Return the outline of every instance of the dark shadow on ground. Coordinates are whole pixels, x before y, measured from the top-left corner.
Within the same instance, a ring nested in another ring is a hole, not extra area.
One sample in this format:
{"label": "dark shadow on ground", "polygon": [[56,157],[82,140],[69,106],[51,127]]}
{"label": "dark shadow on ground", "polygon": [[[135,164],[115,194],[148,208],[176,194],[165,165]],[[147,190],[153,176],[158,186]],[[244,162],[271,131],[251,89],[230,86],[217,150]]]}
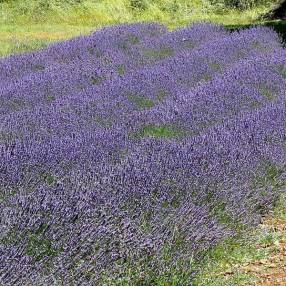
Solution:
{"label": "dark shadow on ground", "polygon": [[225,27],[233,31],[244,29],[252,27],[259,26],[271,27],[280,35],[283,40],[285,47],[286,45],[286,21],[284,20],[280,20],[276,21],[271,21],[253,24],[245,25],[228,25]]}

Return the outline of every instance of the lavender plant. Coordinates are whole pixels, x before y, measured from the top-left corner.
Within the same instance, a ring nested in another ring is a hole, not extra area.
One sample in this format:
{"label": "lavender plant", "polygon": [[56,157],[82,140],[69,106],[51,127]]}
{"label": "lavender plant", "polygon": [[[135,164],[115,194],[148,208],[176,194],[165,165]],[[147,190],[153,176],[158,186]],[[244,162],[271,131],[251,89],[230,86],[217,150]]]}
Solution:
{"label": "lavender plant", "polygon": [[163,285],[190,285],[198,269],[198,263],[209,250],[228,238],[233,237],[258,224],[263,216],[273,207],[285,184],[286,140],[286,67],[285,63],[286,53],[278,37],[271,29],[259,28],[230,33],[220,26],[201,23],[171,32],[158,24],[136,24],[108,27],[87,36],[56,44],[40,51],[1,59],[0,67],[0,285]]}

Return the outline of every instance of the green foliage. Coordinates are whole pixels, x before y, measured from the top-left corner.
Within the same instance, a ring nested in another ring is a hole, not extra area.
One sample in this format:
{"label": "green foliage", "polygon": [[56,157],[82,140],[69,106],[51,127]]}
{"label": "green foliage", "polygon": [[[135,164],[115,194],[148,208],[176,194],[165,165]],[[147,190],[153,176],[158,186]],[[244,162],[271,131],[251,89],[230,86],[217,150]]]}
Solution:
{"label": "green foliage", "polygon": [[276,99],[275,93],[274,95],[273,92],[271,92],[268,88],[264,86],[260,86],[259,89],[260,93],[266,98],[270,101],[272,101]]}
{"label": "green foliage", "polygon": [[143,97],[138,95],[132,94],[131,93],[128,97],[130,101],[134,103],[139,109],[147,109],[152,108],[155,104],[151,99]]}
{"label": "green foliage", "polygon": [[31,256],[36,259],[35,260],[39,261],[40,260],[44,257],[47,256],[53,256],[57,255],[57,254],[56,250],[53,249],[51,241],[47,239],[43,239],[42,237],[38,237],[37,235],[30,235],[29,237],[27,249],[27,255]]}
{"label": "green foliage", "polygon": [[284,66],[283,65],[279,65],[278,67],[277,65],[277,69],[278,71],[285,80],[286,78],[286,70]]}
{"label": "green foliage", "polygon": [[90,77],[92,85],[96,85],[101,83],[103,79],[101,76],[95,75],[93,75]]}
{"label": "green foliage", "polygon": [[146,10],[148,7],[148,1],[146,0],[130,0],[130,5],[132,9],[142,11]]}
{"label": "green foliage", "polygon": [[5,246],[18,245],[22,238],[16,231],[12,230],[11,230],[5,235],[0,237],[0,245],[3,244]]}
{"label": "green foliage", "polygon": [[30,232],[28,235],[28,242],[26,251],[27,255],[28,255],[32,257],[36,260],[40,260],[44,257],[49,256],[55,256],[59,253],[53,248],[52,242],[51,240],[45,237],[45,233],[48,227],[48,225],[43,225],[35,232]]}
{"label": "green foliage", "polygon": [[256,188],[263,188],[271,186],[274,188],[278,188],[282,187],[284,182],[281,182],[279,179],[283,172],[283,169],[277,165],[276,165],[271,162],[266,161],[260,168],[261,168],[261,176],[256,177],[254,178],[253,187]]}
{"label": "green foliage", "polygon": [[[251,275],[239,272],[232,269],[233,266],[251,262],[266,258],[269,254],[269,250],[262,247],[258,249],[256,245],[268,242],[274,243],[275,237],[271,234],[258,230],[245,237],[235,237],[227,239],[225,241],[206,253],[205,258],[200,263],[199,272],[193,283],[194,286],[236,286],[248,284],[255,282],[255,278]],[[223,275],[228,272],[232,273],[232,275]]]}
{"label": "green foliage", "polygon": [[47,95],[46,97],[46,101],[49,103],[53,102],[56,98],[55,97],[54,95]]}
{"label": "green foliage", "polygon": [[[185,240],[179,232],[174,232],[173,234],[174,244],[168,244],[164,245],[157,255],[159,255],[161,259],[157,259],[153,254],[146,254],[136,261],[131,259],[119,260],[116,268],[119,270],[120,274],[114,273],[116,275],[110,275],[110,273],[104,273],[102,276],[102,285],[111,286],[189,286],[189,278],[194,272],[195,263],[192,257],[188,259],[181,259],[176,257],[178,251],[182,251],[182,248],[185,247]],[[173,264],[175,256],[177,262]]]}
{"label": "green foliage", "polygon": [[158,126],[150,124],[151,125],[147,125],[142,128],[139,133],[141,137],[146,137],[165,138],[178,138],[183,136],[184,135],[184,131],[174,126],[170,125],[166,125]]}
{"label": "green foliage", "polygon": [[163,48],[158,50],[150,49],[146,49],[144,52],[145,55],[153,59],[155,59],[160,60],[168,57],[172,55],[175,52],[170,48]]}
{"label": "green foliage", "polygon": [[166,97],[170,96],[170,93],[162,89],[161,89],[157,91],[157,98],[159,101],[163,101]]}
{"label": "green foliage", "polygon": [[57,179],[54,175],[48,172],[44,172],[40,174],[41,179],[47,184],[50,185],[54,185],[52,184],[56,183]]}
{"label": "green foliage", "polygon": [[[271,9],[271,3],[265,6],[259,6],[247,5],[254,8],[250,10],[241,10],[242,5],[233,4],[238,2],[227,0],[114,0],[32,0],[28,1],[20,0],[0,0],[0,57],[16,53],[22,53],[27,51],[39,49],[53,42],[66,39],[90,32],[107,25],[137,22],[159,22],[171,29],[187,25],[193,22],[201,21],[218,22],[223,24],[236,26],[248,25],[254,22],[260,15],[264,14]],[[154,60],[163,58],[172,54],[172,51],[162,49],[162,51],[145,51]],[[137,44],[139,39],[133,38],[132,37],[124,44],[127,50],[132,45]],[[268,0],[256,0],[255,3],[259,4],[269,2]],[[88,52],[97,54],[97,51],[90,47]],[[241,0],[247,3],[252,3],[251,1]],[[234,7],[240,7],[239,9],[229,9]],[[281,26],[281,31],[286,29]]]}
{"label": "green foliage", "polygon": [[[274,215],[283,220],[286,220],[286,194],[283,195],[282,194],[276,202],[275,205]],[[284,183],[284,186],[286,186],[286,180]]]}
{"label": "green foliage", "polygon": [[0,39],[0,57],[8,53],[15,54],[20,53],[24,53],[28,51],[39,50],[43,48],[48,46],[52,41],[39,39],[38,40],[30,39],[31,40],[25,39],[26,40],[11,38],[13,39],[1,39],[1,36]]}
{"label": "green foliage", "polygon": [[121,76],[125,74],[125,68],[124,64],[120,64],[119,66],[118,64],[117,70],[119,75],[121,75]]}
{"label": "green foliage", "polygon": [[210,4],[213,5],[218,8],[223,9],[239,9],[244,10],[256,7],[257,6],[266,5],[274,1],[266,0],[209,0]]}

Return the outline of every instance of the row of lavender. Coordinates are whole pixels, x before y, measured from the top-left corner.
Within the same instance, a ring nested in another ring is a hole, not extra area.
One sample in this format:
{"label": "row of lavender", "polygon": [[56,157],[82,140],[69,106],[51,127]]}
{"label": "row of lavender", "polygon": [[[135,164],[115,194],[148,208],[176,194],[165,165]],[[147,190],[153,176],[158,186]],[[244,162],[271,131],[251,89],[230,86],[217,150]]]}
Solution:
{"label": "row of lavender", "polygon": [[265,212],[272,208],[283,184],[286,158],[286,52],[282,47],[277,35],[269,29],[256,28],[230,34],[220,26],[199,24],[171,32],[157,24],[134,24],[102,29],[92,35],[57,44],[45,50],[31,54],[14,56],[0,61],[0,185],[0,282],[5,285],[137,285],[141,283],[156,285],[156,279],[165,279],[171,286],[172,272],[185,273],[178,285],[189,285],[195,273],[190,263],[202,257],[206,251],[224,239],[258,223]]}

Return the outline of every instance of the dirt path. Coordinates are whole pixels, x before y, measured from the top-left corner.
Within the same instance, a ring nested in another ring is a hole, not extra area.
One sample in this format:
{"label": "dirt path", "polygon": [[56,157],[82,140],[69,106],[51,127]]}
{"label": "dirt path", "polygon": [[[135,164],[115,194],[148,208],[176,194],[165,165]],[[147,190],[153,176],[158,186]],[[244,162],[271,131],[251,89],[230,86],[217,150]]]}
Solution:
{"label": "dirt path", "polygon": [[257,282],[250,284],[245,284],[245,286],[286,286],[286,219],[276,218],[274,216],[270,216],[265,220],[261,226],[263,230],[268,231],[273,234],[282,237],[273,243],[261,245],[257,244],[257,249],[265,248],[269,249],[270,254],[268,258],[252,262],[246,265],[239,267],[239,271],[253,275],[257,278]]}

